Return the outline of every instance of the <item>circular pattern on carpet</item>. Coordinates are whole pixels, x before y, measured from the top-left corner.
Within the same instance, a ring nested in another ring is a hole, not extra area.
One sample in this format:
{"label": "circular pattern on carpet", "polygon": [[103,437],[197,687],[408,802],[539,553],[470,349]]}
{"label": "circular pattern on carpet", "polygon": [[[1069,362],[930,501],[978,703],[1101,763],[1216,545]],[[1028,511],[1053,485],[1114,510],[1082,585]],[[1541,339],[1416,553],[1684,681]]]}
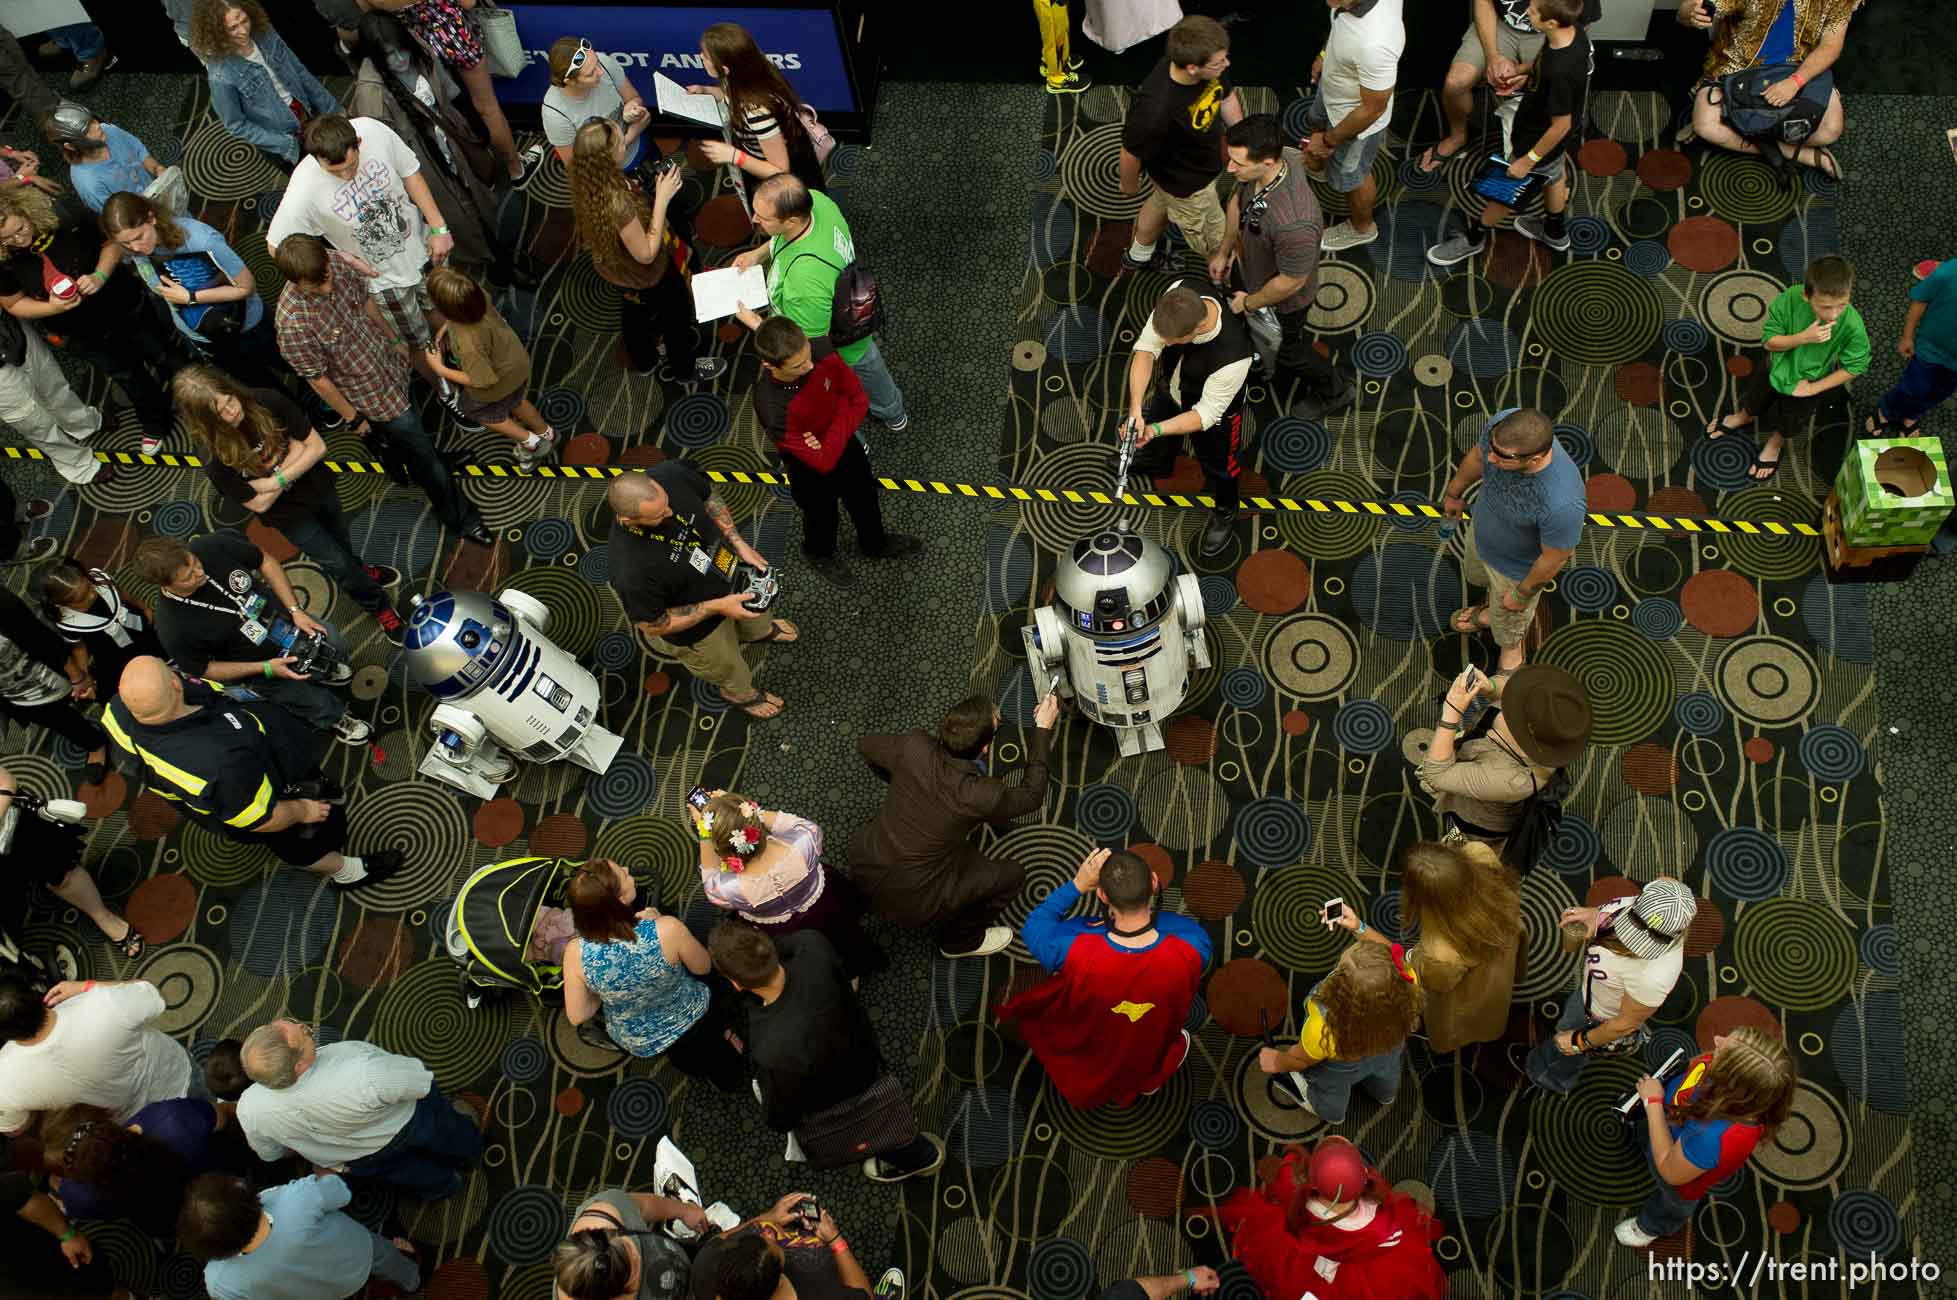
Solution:
{"label": "circular pattern on carpet", "polygon": [[612,1131],[622,1137],[633,1140],[651,1137],[665,1127],[668,1105],[664,1089],[653,1079],[642,1077],[627,1078],[612,1093],[607,1103],[606,1116]]}
{"label": "circular pattern on carpet", "polygon": [[1734,929],[1733,959],[1752,994],[1778,1009],[1793,1011],[1823,1010],[1849,995],[1859,964],[1854,935],[1832,910],[1808,899],[1772,898],[1741,909]]}
{"label": "circular pattern on carpet", "polygon": [[1184,1128],[1194,1086],[1189,1070],[1178,1071],[1153,1095],[1140,1097],[1128,1108],[1105,1106],[1085,1111],[1068,1104],[1048,1076],[1044,1081],[1042,1111],[1050,1118],[1061,1139],[1084,1153],[1105,1159],[1132,1160],[1159,1150],[1170,1137]]}
{"label": "circular pattern on carpet", "polygon": [[1730,342],[1746,346],[1760,345],[1767,309],[1785,287],[1781,282],[1758,271],[1737,268],[1719,275],[1705,285],[1698,302],[1698,317],[1714,334]]}
{"label": "circular pattern on carpet", "polygon": [[491,1253],[509,1265],[537,1264],[547,1260],[555,1246],[564,1236],[571,1222],[570,1211],[555,1188],[539,1185],[520,1185],[500,1194],[488,1217],[486,1246]]}
{"label": "circular pattern on carpet", "polygon": [[1708,569],[1695,574],[1687,580],[1679,595],[1679,606],[1685,620],[1709,636],[1726,638],[1738,636],[1753,629],[1759,617],[1759,594],[1754,584],[1741,574],[1726,570]]}
{"label": "circular pattern on carpet", "polygon": [[718,394],[709,392],[692,392],[679,397],[667,408],[663,434],[667,441],[682,448],[700,448],[719,442],[732,426],[731,414],[726,400]]}
{"label": "circular pattern on carpet", "polygon": [[1325,900],[1350,894],[1351,880],[1337,870],[1313,864],[1266,872],[1257,881],[1251,908],[1251,928],[1261,949],[1285,968],[1308,971],[1328,969],[1345,947],[1343,931],[1329,931],[1320,920],[1320,911]]}
{"label": "circular pattern on carpet", "polygon": [[1790,868],[1786,853],[1773,837],[1753,826],[1734,826],[1718,831],[1706,845],[1705,860],[1709,880],[1728,896],[1742,902],[1761,901],[1777,897],[1786,883]]}
{"label": "circular pattern on carpet", "polygon": [[389,986],[376,1012],[370,1036],[376,1044],[420,1059],[434,1074],[439,1085],[452,1094],[464,1088],[499,1059],[511,1036],[511,1008],[505,1000],[489,998],[472,1011],[462,999],[456,964],[439,955],[412,966]]}
{"label": "circular pattern on carpet", "polygon": [[1573,1090],[1567,1093],[1541,1093],[1530,1113],[1530,1144],[1545,1170],[1572,1200],[1585,1204],[1616,1207],[1635,1205],[1647,1196],[1653,1184],[1646,1156],[1626,1139],[1614,1106],[1630,1090],[1644,1070],[1641,1062],[1625,1056],[1592,1057]]}
{"label": "circular pattern on carpet", "polygon": [[[184,145],[182,165],[186,181],[194,194],[203,199],[215,202],[237,202],[283,188],[284,177],[252,144],[233,136],[221,123],[213,118],[205,121]],[[268,211],[261,215],[268,220],[272,213]]]}
{"label": "circular pattern on carpet", "polygon": [[1334,698],[1346,690],[1356,675],[1360,651],[1355,636],[1340,621],[1323,614],[1306,614],[1293,617],[1276,627],[1264,643],[1262,657],[1266,676],[1279,690],[1298,699],[1310,701]]}
{"label": "circular pattern on carpet", "polygon": [[1283,415],[1263,429],[1260,444],[1261,462],[1266,469],[1283,473],[1304,473],[1320,468],[1332,457],[1333,441],[1323,423]]}
{"label": "circular pattern on carpet", "polygon": [[1818,780],[1831,783],[1844,783],[1852,780],[1863,771],[1866,761],[1864,749],[1857,737],[1845,728],[1830,723],[1811,727],[1803,736],[1799,746],[1799,755],[1803,766]]}
{"label": "circular pattern on carpet", "polygon": [[1587,365],[1609,365],[1641,358],[1658,339],[1665,315],[1661,298],[1651,283],[1616,262],[1592,260],[1567,262],[1553,270],[1533,294],[1529,319],[1535,333],[1561,358]]}
{"label": "circular pattern on carpet", "polygon": [[1295,862],[1308,851],[1312,830],[1310,819],[1298,803],[1286,798],[1272,796],[1252,800],[1239,809],[1233,821],[1233,837],[1238,849],[1239,860],[1253,867],[1266,868],[1285,867]]}
{"label": "circular pattern on carpet", "polygon": [[1672,227],[1665,240],[1670,258],[1691,271],[1708,274],[1725,270],[1737,261],[1741,252],[1741,233],[1729,222],[1717,216],[1703,215],[1687,218]]}
{"label": "circular pattern on carpet", "polygon": [[[1286,544],[1309,560],[1335,560],[1349,558],[1366,550],[1377,534],[1378,522],[1364,511],[1348,515],[1334,507],[1324,514],[1308,506],[1300,511],[1286,511],[1278,516],[1277,527]],[[1355,475],[1332,470],[1320,470],[1286,480],[1281,495],[1297,500],[1356,501],[1371,500],[1376,493],[1370,481]]]}
{"label": "circular pattern on carpet", "polygon": [[1254,552],[1239,568],[1236,579],[1236,588],[1245,605],[1261,613],[1270,614],[1286,614],[1300,606],[1310,596],[1310,570],[1303,559],[1283,548],[1269,548]]}
{"label": "circular pattern on carpet", "polygon": [[1670,713],[1675,688],[1670,665],[1663,650],[1623,622],[1604,619],[1584,619],[1555,629],[1542,645],[1531,661],[1563,668],[1581,681],[1590,697],[1593,716],[1591,746],[1626,745],[1649,736]]}
{"label": "circular pattern on carpet", "polygon": [[1724,651],[1713,668],[1713,678],[1721,702],[1744,721],[1767,729],[1795,724],[1807,717],[1818,702],[1821,690],[1819,667],[1808,649],[1784,638],[1756,635],[1737,640]]}
{"label": "circular pattern on carpet", "polygon": [[[349,839],[369,851],[384,848],[399,849],[410,866],[467,861],[473,836],[458,799],[449,786],[402,781],[381,786],[348,803]],[[425,870],[405,870],[359,891],[361,905],[374,910],[397,911],[428,904],[446,896],[451,884],[445,871]]]}
{"label": "circular pattern on carpet", "polygon": [[1722,150],[1705,150],[1698,180],[1698,192],[1706,201],[1708,208],[1735,222],[1751,225],[1779,222],[1793,211],[1797,201],[1795,190],[1783,180],[1779,170],[1758,159]]}
{"label": "circular pattern on carpet", "polygon": [[1853,1152],[1854,1132],[1843,1104],[1813,1080],[1803,1078],[1797,1085],[1790,1118],[1778,1128],[1773,1138],[1757,1145],[1751,1161],[1762,1177],[1789,1191],[1808,1191],[1834,1184],[1849,1164]]}
{"label": "circular pattern on carpet", "polygon": [[[1765,532],[1751,534],[1735,531],[1720,539],[1724,561],[1733,569],[1754,578],[1788,580],[1807,574],[1821,566],[1821,541],[1820,537],[1775,536]],[[1720,503],[1719,518],[1765,522],[1820,524],[1816,503],[1799,495],[1764,486],[1750,486],[1729,495]]]}
{"label": "circular pattern on carpet", "polygon": [[1310,330],[1319,335],[1340,334],[1359,328],[1371,317],[1376,295],[1372,280],[1365,270],[1352,263],[1343,261],[1324,261],[1319,265],[1317,294],[1307,312],[1307,323]]}
{"label": "circular pattern on carpet", "polygon": [[1107,221],[1131,221],[1140,212],[1146,193],[1122,194],[1119,167],[1123,123],[1113,122],[1076,134],[1059,158],[1059,174],[1061,193],[1087,215]]}

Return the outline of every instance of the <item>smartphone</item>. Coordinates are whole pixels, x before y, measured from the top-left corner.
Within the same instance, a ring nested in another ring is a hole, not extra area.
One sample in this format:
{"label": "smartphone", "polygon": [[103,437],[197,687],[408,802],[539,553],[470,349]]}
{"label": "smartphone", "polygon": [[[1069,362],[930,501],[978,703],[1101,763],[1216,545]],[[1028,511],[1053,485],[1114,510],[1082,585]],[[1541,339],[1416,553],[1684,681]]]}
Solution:
{"label": "smartphone", "polygon": [[1716,22],[1718,18],[1718,10],[1714,0],[1699,0],[1699,6],[1707,21]]}
{"label": "smartphone", "polygon": [[1334,921],[1342,917],[1344,910],[1343,899],[1335,898],[1326,902],[1323,911],[1323,918],[1327,921]]}
{"label": "smartphone", "polygon": [[814,1232],[819,1224],[821,1211],[817,1198],[811,1194],[798,1202],[795,1209],[795,1215],[807,1231]]}
{"label": "smartphone", "polygon": [[704,786],[696,785],[689,793],[686,798],[687,803],[697,811],[704,811],[709,800],[709,792]]}

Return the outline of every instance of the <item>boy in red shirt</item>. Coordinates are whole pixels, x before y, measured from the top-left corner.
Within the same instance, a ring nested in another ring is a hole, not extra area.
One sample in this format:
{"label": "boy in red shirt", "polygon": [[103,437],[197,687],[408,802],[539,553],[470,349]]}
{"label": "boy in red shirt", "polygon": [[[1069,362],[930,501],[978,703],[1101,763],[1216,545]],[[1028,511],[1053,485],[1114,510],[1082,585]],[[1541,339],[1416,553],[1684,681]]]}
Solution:
{"label": "boy in red shirt", "polygon": [[783,456],[792,496],[804,516],[803,552],[816,572],[840,586],[852,586],[855,575],[835,552],[839,523],[838,504],[849,513],[862,554],[872,559],[897,558],[919,550],[921,543],[915,536],[886,532],[880,515],[879,489],[858,430],[868,412],[868,397],[856,375],[825,338],[811,341],[797,324],[786,316],[774,316],[759,324],[754,343],[764,366],[752,392],[758,420]]}
{"label": "boy in red shirt", "polygon": [[[1125,1106],[1160,1089],[1183,1063],[1192,1045],[1185,1024],[1213,945],[1199,922],[1175,913],[1157,913],[1153,906],[1159,883],[1144,862],[1131,852],[1099,849],[1084,860],[1072,881],[1053,890],[1028,917],[1021,934],[1026,947],[1052,977],[997,1008],[1001,1020],[1018,1020],[1018,1029],[1069,1104],[1085,1110],[1113,1101]],[[1067,912],[1085,894],[1097,896],[1107,909],[1105,917],[1068,917]]]}

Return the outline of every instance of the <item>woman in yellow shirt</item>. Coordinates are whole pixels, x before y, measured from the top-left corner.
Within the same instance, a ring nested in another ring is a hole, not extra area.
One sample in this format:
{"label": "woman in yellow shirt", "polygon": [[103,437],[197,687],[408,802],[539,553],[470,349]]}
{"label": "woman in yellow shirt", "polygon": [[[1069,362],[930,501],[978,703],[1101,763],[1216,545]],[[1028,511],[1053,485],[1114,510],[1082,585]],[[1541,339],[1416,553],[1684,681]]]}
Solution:
{"label": "woman in yellow shirt", "polygon": [[1343,1122],[1353,1088],[1362,1087],[1383,1106],[1391,1105],[1397,1095],[1405,1040],[1419,1024],[1423,997],[1417,974],[1398,945],[1354,944],[1307,997],[1304,1024],[1297,1045],[1281,1050],[1266,1047],[1260,1053],[1260,1065],[1266,1073],[1303,1071],[1308,1093],[1301,1104],[1331,1125]]}

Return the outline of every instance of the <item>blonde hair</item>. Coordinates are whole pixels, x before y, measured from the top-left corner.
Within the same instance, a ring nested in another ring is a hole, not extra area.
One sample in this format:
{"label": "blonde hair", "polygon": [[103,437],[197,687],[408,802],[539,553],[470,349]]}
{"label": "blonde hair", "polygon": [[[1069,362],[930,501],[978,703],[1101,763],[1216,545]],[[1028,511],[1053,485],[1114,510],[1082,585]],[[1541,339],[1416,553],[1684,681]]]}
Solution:
{"label": "blonde hair", "polygon": [[[724,863],[729,859],[751,862],[766,849],[768,842],[768,827],[757,805],[743,796],[730,792],[710,797],[704,811],[711,820],[711,839],[716,856]],[[743,836],[740,853],[735,850],[736,836]],[[759,836],[750,844],[744,841],[750,833]]]}
{"label": "blonde hair", "polygon": [[1522,927],[1518,877],[1488,844],[1472,841],[1457,847],[1431,841],[1415,843],[1401,857],[1403,912],[1408,919],[1417,919],[1423,938],[1438,939],[1466,959],[1477,963],[1493,959],[1509,948]]}
{"label": "blonde hair", "polygon": [[[249,390],[235,378],[212,365],[194,364],[179,370],[172,382],[172,396],[192,436],[220,462],[247,477],[256,477],[283,460],[289,443],[283,425],[273,412],[253,398]],[[243,416],[235,426],[218,413],[217,400],[225,395],[240,401]]]}
{"label": "blonde hair", "polygon": [[15,185],[0,188],[0,223],[9,217],[18,216],[27,222],[37,238],[48,236],[60,226],[61,221],[50,199],[38,190],[28,185]]}
{"label": "blonde hair", "polygon": [[1783,1039],[1755,1026],[1740,1026],[1727,1032],[1725,1043],[1716,1050],[1702,1077],[1684,1105],[1667,1108],[1675,1119],[1726,1119],[1763,1126],[1767,1138],[1789,1117],[1798,1081],[1797,1067]]}

